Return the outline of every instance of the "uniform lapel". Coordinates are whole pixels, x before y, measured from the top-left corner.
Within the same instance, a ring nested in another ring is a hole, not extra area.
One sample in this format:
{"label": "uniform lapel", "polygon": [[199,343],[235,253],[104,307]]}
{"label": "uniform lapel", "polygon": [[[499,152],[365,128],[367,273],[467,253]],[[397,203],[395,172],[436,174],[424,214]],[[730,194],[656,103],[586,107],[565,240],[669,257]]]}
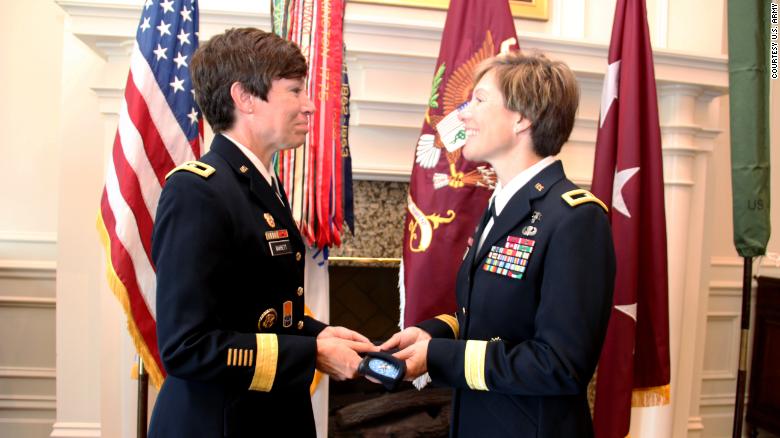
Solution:
{"label": "uniform lapel", "polygon": [[534,200],[544,196],[554,184],[565,177],[561,161],[555,161],[535,176],[527,183],[512,197],[494,223],[482,246],[476,256],[476,261],[481,261],[487,254],[492,246],[502,239],[513,229],[526,219],[531,212],[531,204]]}
{"label": "uniform lapel", "polygon": [[[230,140],[218,134],[214,139],[210,150],[220,155],[232,167],[238,178],[246,183],[255,201],[259,203],[280,223],[276,224],[276,228],[285,228],[291,236],[296,236],[297,240],[302,240],[296,224],[286,203],[282,204],[273,189],[250,160]],[[258,221],[263,219],[258,217]]]}
{"label": "uniform lapel", "polygon": [[473,268],[474,263],[477,259],[475,258],[476,250],[479,245],[479,242],[481,235],[491,216],[489,206],[483,213],[483,215],[478,225],[472,238],[472,245],[468,252],[466,257],[464,261],[464,265],[469,268]]}

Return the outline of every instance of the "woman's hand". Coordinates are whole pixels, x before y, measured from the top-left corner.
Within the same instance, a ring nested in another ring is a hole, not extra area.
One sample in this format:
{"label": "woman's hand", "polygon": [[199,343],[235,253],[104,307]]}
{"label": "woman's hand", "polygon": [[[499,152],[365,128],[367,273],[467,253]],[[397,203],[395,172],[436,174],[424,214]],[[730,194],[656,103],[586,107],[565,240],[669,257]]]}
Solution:
{"label": "woman's hand", "polygon": [[425,331],[417,327],[411,326],[413,327],[408,327],[402,331],[396,333],[389,339],[380,346],[380,350],[385,351],[398,348],[402,350],[420,341],[431,339],[431,335]]}
{"label": "woman's hand", "polygon": [[322,339],[318,338],[316,342],[317,346],[316,369],[329,375],[337,381],[353,378],[357,376],[357,368],[362,359],[357,353],[364,353],[370,351],[376,351],[377,347],[370,343],[353,341],[335,337],[326,337]]}
{"label": "woman's hand", "polygon": [[338,338],[352,341],[368,343],[371,344],[371,341],[363,335],[353,330],[339,326],[328,326],[321,331],[317,337],[317,340],[329,338]]}
{"label": "woman's hand", "polygon": [[406,373],[404,379],[410,381],[427,372],[427,353],[430,336],[427,339],[421,340],[394,354],[395,357],[406,361]]}

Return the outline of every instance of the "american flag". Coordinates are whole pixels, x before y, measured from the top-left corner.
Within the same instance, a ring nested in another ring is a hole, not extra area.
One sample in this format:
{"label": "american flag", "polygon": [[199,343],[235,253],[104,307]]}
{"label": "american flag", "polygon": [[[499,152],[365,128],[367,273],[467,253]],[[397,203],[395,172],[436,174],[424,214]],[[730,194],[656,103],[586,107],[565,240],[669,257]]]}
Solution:
{"label": "american flag", "polygon": [[119,110],[119,121],[111,155],[108,159],[105,185],[101,201],[98,227],[107,257],[107,275],[110,287],[124,308],[130,334],[153,384],[159,388],[164,378],[164,370],[160,362],[156,334],[156,275],[151,256],[151,241],[153,222],[166,174],[179,164],[199,158],[201,154],[203,125],[200,110],[195,102],[190,76],[189,63],[198,44],[198,8],[195,0],[146,0],[137,29],[123,101]]}

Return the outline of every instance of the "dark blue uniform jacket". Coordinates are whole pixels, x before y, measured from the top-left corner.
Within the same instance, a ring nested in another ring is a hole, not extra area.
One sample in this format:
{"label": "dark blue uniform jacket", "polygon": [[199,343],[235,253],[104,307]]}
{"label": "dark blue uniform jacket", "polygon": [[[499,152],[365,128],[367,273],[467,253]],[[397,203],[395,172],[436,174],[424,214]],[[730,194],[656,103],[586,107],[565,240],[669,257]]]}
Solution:
{"label": "dark blue uniform jacket", "polygon": [[245,155],[225,137],[218,134],[200,163],[192,163],[170,175],[162,192],[156,216],[152,251],[157,270],[157,295],[156,308],[158,345],[167,376],[155,405],[148,435],[153,438],[187,437],[314,436],[315,432],[309,389],[315,368],[316,335],[326,326],[304,314],[304,244],[288,208]]}
{"label": "dark blue uniform jacket", "polygon": [[610,227],[605,211],[598,200],[566,179],[561,163],[555,162],[544,169],[514,195],[498,217],[478,253],[475,248],[480,236],[476,234],[457,275],[457,319],[448,316],[423,322],[419,325],[434,336],[429,345],[427,359],[428,370],[433,382],[455,388],[452,415],[451,435],[461,437],[593,437],[586,390],[598,361],[610,314],[615,271],[615,259]]}

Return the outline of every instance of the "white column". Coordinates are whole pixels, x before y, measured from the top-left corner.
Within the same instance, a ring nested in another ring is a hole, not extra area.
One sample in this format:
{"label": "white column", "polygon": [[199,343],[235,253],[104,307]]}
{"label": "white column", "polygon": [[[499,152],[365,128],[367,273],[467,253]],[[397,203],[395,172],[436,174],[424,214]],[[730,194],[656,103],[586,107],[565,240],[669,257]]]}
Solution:
{"label": "white column", "polygon": [[[103,135],[95,96],[82,84],[102,66],[102,60],[80,41],[66,32],[64,39],[61,110],[62,124],[59,167],[58,246],[56,294],[57,298],[56,331],[57,414],[51,437],[100,437],[100,390],[99,377],[101,372],[100,335],[101,296],[104,292],[105,274],[99,269],[103,257],[95,227],[101,191],[104,165],[102,146]],[[66,30],[71,23],[67,19]]]}
{"label": "white column", "polygon": [[707,189],[708,161],[718,131],[710,129],[712,120],[707,112],[714,98],[723,92],[698,86],[672,84],[659,86],[660,112],[662,131],[667,229],[668,276],[669,292],[669,321],[671,368],[671,404],[663,407],[633,409],[631,435],[636,437],[687,436],[689,427],[700,430],[700,420],[688,420],[693,397],[698,402],[698,384],[694,378],[696,367],[701,367],[701,355],[695,346],[703,340],[701,332],[706,304],[706,291],[702,285],[703,252],[705,230],[703,226]]}
{"label": "white column", "polygon": [[[104,281],[101,293],[101,320],[100,353],[103,361],[101,365],[101,407],[100,418],[104,437],[134,438],[137,434],[137,399],[138,381],[131,376],[133,369],[137,363],[137,357],[134,346],[127,330],[127,318],[119,302]],[[128,40],[98,42],[96,45],[107,61],[90,88],[97,97],[102,129],[102,158],[105,163],[111,153],[118,124],[118,112],[123,98],[124,86],[129,69],[129,57],[135,42]],[[149,412],[153,406],[155,392],[150,383],[149,390],[150,395]],[[100,269],[105,272],[107,260],[103,259]]]}

